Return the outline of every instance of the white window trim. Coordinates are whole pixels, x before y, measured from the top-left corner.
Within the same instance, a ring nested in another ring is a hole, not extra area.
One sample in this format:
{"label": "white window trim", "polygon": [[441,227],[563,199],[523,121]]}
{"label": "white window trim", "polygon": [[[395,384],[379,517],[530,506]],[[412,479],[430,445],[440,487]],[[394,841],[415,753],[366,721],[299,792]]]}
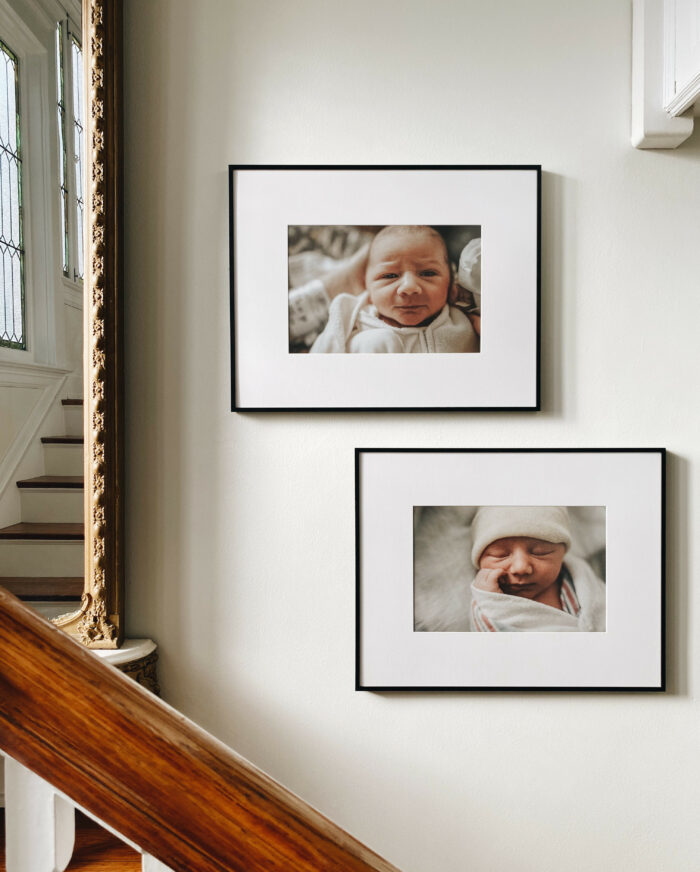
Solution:
{"label": "white window trim", "polygon": [[[74,82],[73,53],[73,37],[77,38],[82,49],[82,34],[70,15],[67,28],[65,13],[62,20],[61,37],[63,41],[62,47],[64,59],[64,141],[67,157],[66,175],[65,179],[68,203],[67,224],[68,246],[68,276],[61,271],[64,281],[82,289],[82,278],[76,277],[76,268],[78,264],[78,224],[76,208],[77,194],[75,178],[75,167],[71,159],[74,152],[75,123],[73,97]],[[83,107],[83,126],[85,123],[85,107]],[[63,242],[61,238],[61,260],[62,261]],[[82,190],[85,195],[85,182]]]}
{"label": "white window trim", "polygon": [[632,33],[632,87],[631,142],[637,148],[677,148],[693,133],[694,119],[688,106],[689,92],[684,92],[680,101],[672,104],[668,103],[671,86],[675,94],[676,35],[675,0],[633,0]]}

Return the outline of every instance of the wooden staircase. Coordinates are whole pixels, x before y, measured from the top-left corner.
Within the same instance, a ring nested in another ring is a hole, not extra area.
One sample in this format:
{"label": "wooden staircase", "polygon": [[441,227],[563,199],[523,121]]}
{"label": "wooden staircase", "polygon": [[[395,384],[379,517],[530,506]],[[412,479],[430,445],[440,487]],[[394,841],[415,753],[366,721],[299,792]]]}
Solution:
{"label": "wooden staircase", "polygon": [[21,502],[21,522],[0,528],[0,584],[25,601],[55,603],[78,603],[84,588],[83,460],[82,399],[62,399],[66,434],[43,436],[41,440],[44,456],[44,474],[16,482]]}
{"label": "wooden staircase", "polygon": [[[24,859],[47,848],[57,853],[57,827],[40,843],[31,809],[56,817],[56,790],[63,804],[72,803],[132,844],[145,858],[144,869],[162,872],[365,872],[399,872],[393,866],[256,767],[27,608],[0,587],[0,748],[8,758],[13,778],[6,782],[6,819],[15,821],[7,836],[16,856],[21,843]],[[28,792],[17,794],[18,781],[35,784],[35,803]],[[34,864],[23,863],[22,872],[43,872]],[[62,815],[64,833],[69,821]]]}

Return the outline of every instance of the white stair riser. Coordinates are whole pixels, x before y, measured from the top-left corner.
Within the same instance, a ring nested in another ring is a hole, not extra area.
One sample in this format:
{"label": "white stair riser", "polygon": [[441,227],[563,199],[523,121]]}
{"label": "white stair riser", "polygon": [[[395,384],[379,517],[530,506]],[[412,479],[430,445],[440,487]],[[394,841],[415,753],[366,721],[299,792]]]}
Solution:
{"label": "white stair riser", "polygon": [[64,418],[66,427],[65,431],[65,435],[76,436],[83,436],[83,406],[64,406]]}
{"label": "white stair riser", "polygon": [[84,542],[80,540],[73,541],[39,540],[0,540],[0,576],[67,577],[83,576],[84,571]]}
{"label": "white stair riser", "polygon": [[44,470],[46,475],[83,475],[83,444],[46,443],[43,445],[44,451]]}
{"label": "white stair riser", "polygon": [[22,522],[30,523],[81,523],[83,519],[83,509],[84,493],[82,489],[55,488],[21,488],[20,493]]}
{"label": "white stair riser", "polygon": [[83,390],[83,382],[82,371],[77,375],[72,375],[68,377],[64,386],[64,390],[63,392],[66,397],[70,397],[77,398],[82,396]]}

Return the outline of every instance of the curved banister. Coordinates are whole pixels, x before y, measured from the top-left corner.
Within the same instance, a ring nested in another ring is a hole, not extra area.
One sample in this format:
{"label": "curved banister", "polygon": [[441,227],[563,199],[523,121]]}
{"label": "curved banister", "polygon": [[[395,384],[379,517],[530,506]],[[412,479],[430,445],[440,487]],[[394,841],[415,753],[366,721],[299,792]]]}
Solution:
{"label": "curved banister", "polygon": [[101,820],[177,872],[370,872],[393,872],[397,870],[244,759],[28,609],[0,587],[0,748]]}

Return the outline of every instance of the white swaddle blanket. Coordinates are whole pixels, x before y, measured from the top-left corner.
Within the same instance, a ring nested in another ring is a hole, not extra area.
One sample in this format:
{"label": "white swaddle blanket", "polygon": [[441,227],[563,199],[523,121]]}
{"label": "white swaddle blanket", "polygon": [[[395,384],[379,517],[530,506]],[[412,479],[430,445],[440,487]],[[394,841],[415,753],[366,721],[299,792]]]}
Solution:
{"label": "white swaddle blanket", "polygon": [[481,590],[471,584],[472,606],[470,629],[477,632],[475,609],[492,631],[597,632],[604,632],[606,628],[605,607],[605,585],[594,573],[586,561],[568,554],[563,563],[569,572],[580,608],[578,616],[523,597]]}
{"label": "white swaddle blanket", "polygon": [[446,305],[433,322],[423,327],[392,327],[381,320],[377,315],[375,307],[369,303],[369,294],[365,291],[362,295],[340,294],[332,301],[327,325],[311,348],[311,353],[325,353],[402,352],[414,353],[479,352],[479,339],[466,315],[455,307]]}

